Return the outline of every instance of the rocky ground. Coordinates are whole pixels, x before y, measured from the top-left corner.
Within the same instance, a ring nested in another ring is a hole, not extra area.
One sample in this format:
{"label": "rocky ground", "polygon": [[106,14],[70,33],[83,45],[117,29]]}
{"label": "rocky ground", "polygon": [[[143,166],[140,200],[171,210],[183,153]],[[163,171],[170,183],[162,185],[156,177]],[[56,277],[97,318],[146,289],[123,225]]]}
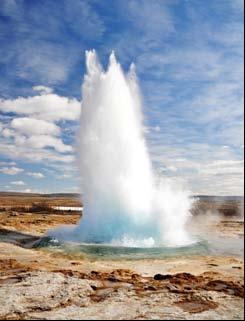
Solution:
{"label": "rocky ground", "polygon": [[[19,213],[4,211],[0,213],[0,319],[38,319],[42,320],[55,319],[111,320],[124,319],[165,319],[214,320],[243,319],[243,298],[244,294],[243,279],[243,258],[240,254],[226,255],[205,255],[170,258],[162,260],[96,260],[87,258],[82,255],[77,256],[46,250],[30,248],[30,244],[49,229],[61,224],[75,224],[79,219],[79,215],[66,215]],[[216,232],[224,240],[237,240],[243,243],[243,222],[236,219],[223,218],[208,221],[205,225],[207,231]],[[199,224],[198,219],[195,228]]]}

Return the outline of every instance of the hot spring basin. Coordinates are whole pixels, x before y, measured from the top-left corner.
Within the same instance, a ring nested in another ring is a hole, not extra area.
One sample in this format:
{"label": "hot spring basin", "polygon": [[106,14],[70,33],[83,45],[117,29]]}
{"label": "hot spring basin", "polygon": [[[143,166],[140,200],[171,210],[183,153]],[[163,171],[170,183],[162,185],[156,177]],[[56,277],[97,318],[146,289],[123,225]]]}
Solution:
{"label": "hot spring basin", "polygon": [[94,244],[67,242],[62,242],[52,237],[43,237],[33,244],[33,248],[41,248],[65,254],[74,255],[75,258],[80,255],[95,259],[126,259],[130,260],[145,259],[162,259],[170,257],[182,256],[189,255],[204,255],[210,252],[209,244],[205,241],[200,241],[187,246],[177,247],[168,247],[164,246],[154,247],[133,247],[117,246],[105,244]]}

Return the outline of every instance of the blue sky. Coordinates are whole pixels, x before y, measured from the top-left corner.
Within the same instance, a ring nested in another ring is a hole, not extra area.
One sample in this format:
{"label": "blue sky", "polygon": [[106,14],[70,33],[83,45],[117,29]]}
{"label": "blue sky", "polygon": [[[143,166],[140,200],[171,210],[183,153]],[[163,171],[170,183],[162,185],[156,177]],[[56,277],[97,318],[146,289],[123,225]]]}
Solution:
{"label": "blue sky", "polygon": [[244,142],[243,137],[243,22],[244,6],[242,0],[51,0],[0,0],[0,190],[30,191],[37,192],[79,192],[79,178],[76,161],[75,139],[80,117],[81,84],[84,74],[84,50],[95,48],[104,66],[106,66],[109,54],[113,49],[124,69],[128,70],[130,63],[135,62],[144,102],[143,110],[146,140],[155,169],[161,174],[184,183],[194,194],[241,195],[243,191]]}

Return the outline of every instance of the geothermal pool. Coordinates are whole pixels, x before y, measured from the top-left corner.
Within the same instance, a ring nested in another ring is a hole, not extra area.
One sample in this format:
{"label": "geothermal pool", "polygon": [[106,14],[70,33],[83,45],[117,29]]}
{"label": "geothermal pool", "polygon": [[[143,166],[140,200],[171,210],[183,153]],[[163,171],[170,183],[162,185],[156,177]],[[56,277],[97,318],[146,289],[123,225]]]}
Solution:
{"label": "geothermal pool", "polygon": [[49,251],[57,252],[65,254],[76,257],[83,256],[93,259],[112,259],[116,260],[121,259],[133,260],[142,259],[162,259],[172,257],[187,255],[193,255],[206,254],[210,252],[210,250],[207,241],[200,241],[195,243],[191,245],[179,247],[168,247],[164,246],[152,247],[132,247],[118,246],[106,244],[92,244],[69,242],[63,242],[51,237],[44,237],[34,244],[34,248],[40,248],[45,249]]}
{"label": "geothermal pool", "polygon": [[122,246],[107,244],[94,244],[80,243],[65,241],[59,241],[58,239],[51,237],[43,237],[34,243],[33,247],[43,249],[51,252],[63,254],[75,259],[81,257],[81,258],[109,260],[118,260],[122,259],[129,260],[152,259],[162,259],[178,257],[210,255],[243,255],[244,251],[244,245],[240,238],[229,237],[225,239],[220,237],[216,237],[212,239],[204,238],[200,239],[200,240],[186,246],[177,246],[173,247],[165,246],[150,246],[146,247],[126,246]]}

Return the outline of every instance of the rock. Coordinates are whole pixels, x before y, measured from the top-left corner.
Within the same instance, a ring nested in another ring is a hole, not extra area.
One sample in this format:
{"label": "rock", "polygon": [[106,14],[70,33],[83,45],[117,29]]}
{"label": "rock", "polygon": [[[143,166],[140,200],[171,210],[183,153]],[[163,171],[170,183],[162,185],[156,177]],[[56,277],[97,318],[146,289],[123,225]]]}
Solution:
{"label": "rock", "polygon": [[172,277],[172,275],[166,274],[167,275],[157,274],[155,275],[154,276],[154,280],[165,280],[173,278]]}
{"label": "rock", "polygon": [[157,288],[154,286],[151,285],[146,287],[145,286],[144,290],[149,291],[157,291]]}
{"label": "rock", "polygon": [[178,302],[174,303],[177,305],[181,308],[186,312],[193,313],[199,313],[210,310],[211,309],[215,309],[218,307],[218,303],[214,302],[214,301],[204,297],[198,296],[191,296],[182,299]]}
{"label": "rock", "polygon": [[19,215],[19,213],[15,211],[11,211],[9,214],[9,216],[10,216],[14,217]]}
{"label": "rock", "polygon": [[108,277],[108,281],[113,282],[118,282],[119,280],[113,275]]}
{"label": "rock", "polygon": [[82,306],[86,306],[90,300],[89,297],[93,292],[88,280],[84,280],[72,277],[67,277],[60,273],[44,272],[31,272],[25,275],[20,282],[12,284],[11,283],[3,284],[0,288],[0,319],[4,319],[5,316],[11,317],[15,317],[26,312],[35,311],[46,311],[63,306],[71,305],[72,304]]}
{"label": "rock", "polygon": [[206,284],[204,288],[207,290],[212,291],[224,292],[229,294],[243,298],[244,298],[244,289],[243,285],[240,284],[235,282],[230,281],[218,280],[211,280]]}

